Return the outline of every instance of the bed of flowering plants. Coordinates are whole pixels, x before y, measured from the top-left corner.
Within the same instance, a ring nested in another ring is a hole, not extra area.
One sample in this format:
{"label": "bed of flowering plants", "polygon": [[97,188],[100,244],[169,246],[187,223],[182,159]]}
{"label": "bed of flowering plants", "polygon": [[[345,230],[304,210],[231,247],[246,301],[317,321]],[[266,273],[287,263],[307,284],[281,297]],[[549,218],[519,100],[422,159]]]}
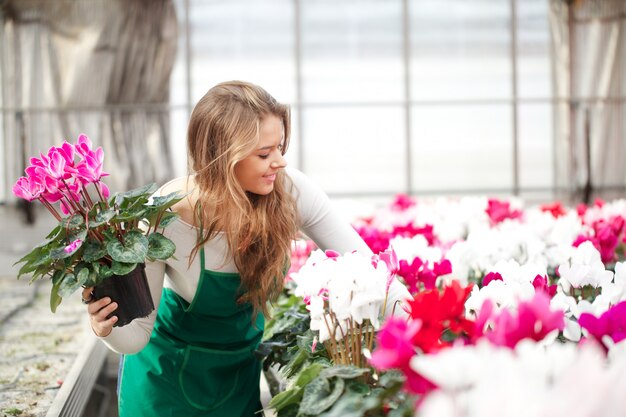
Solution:
{"label": "bed of flowering plants", "polygon": [[[365,254],[312,251],[311,244],[299,243],[285,298],[278,305],[273,319],[268,324],[265,344],[266,367],[277,370],[281,382],[271,404],[280,415],[374,416],[625,416],[626,408],[622,392],[626,378],[626,199],[568,209],[557,203],[523,209],[521,202],[481,198],[419,201],[400,195],[393,203],[354,225],[375,254],[371,259]],[[412,296],[391,316],[389,284],[397,280],[407,286]]]}

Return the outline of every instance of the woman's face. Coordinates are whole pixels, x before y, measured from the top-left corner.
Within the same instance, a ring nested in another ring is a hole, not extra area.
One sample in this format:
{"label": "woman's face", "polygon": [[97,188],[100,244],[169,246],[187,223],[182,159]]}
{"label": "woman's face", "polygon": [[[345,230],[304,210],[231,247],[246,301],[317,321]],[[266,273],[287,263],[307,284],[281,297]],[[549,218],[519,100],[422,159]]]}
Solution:
{"label": "woman's face", "polygon": [[273,190],[277,172],[286,166],[287,163],[282,154],[282,149],[284,141],[284,130],[282,121],[279,117],[272,115],[266,115],[260,122],[259,142],[257,148],[250,154],[235,165],[235,175],[240,184],[245,191],[260,195],[267,195]]}

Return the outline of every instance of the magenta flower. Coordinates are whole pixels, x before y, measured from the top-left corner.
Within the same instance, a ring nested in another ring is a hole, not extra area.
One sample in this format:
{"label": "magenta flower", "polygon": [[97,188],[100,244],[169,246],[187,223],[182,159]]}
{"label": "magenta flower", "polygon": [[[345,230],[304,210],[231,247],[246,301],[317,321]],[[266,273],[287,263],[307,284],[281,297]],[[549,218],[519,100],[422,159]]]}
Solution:
{"label": "magenta flower", "polygon": [[86,155],[93,151],[91,150],[92,144],[88,136],[84,134],[80,134],[78,138],[77,142],[75,146],[75,149],[77,153],[84,157]]}
{"label": "magenta flower", "polygon": [[75,150],[74,145],[71,144],[66,141],[65,140],[61,147],[57,147],[53,148],[56,149],[64,158],[68,166],[74,166],[74,158]]}
{"label": "magenta flower", "polygon": [[385,370],[394,368],[403,369],[409,369],[409,363],[416,350],[412,342],[413,338],[421,328],[421,320],[410,320],[408,324],[406,320],[394,317],[391,317],[383,326],[376,336],[376,347],[369,362],[378,369]]}
{"label": "magenta flower", "polygon": [[587,330],[589,334],[601,343],[604,336],[608,336],[616,343],[626,339],[626,301],[623,301],[613,306],[599,317],[596,317],[589,313],[581,313],[578,323]]}
{"label": "magenta flower", "polygon": [[503,279],[500,273],[496,272],[490,272],[484,276],[482,283],[482,287],[483,287],[487,286],[490,282],[498,280],[503,282]]}
{"label": "magenta flower", "polygon": [[537,275],[533,281],[533,286],[535,289],[535,291],[542,291],[550,297],[552,298],[556,293],[557,289],[557,284],[548,285],[549,282],[547,276]]}
{"label": "magenta flower", "polygon": [[492,226],[503,221],[506,219],[515,219],[521,217],[522,213],[518,210],[511,210],[509,201],[502,201],[495,199],[488,199],[488,206],[486,212],[490,219]]}
{"label": "magenta flower", "polygon": [[82,242],[80,239],[76,239],[64,248],[64,252],[68,253],[72,253],[76,251],[82,244]]}
{"label": "magenta flower", "polygon": [[108,198],[110,195],[110,191],[107,185],[102,182],[99,182],[98,185],[104,198]]}
{"label": "magenta flower", "polygon": [[391,204],[391,206],[392,210],[397,211],[403,211],[415,205],[416,203],[411,197],[405,194],[398,194],[395,199]]}
{"label": "magenta flower", "polygon": [[365,242],[375,255],[376,254],[387,249],[389,245],[391,237],[390,233],[386,231],[380,230],[372,226],[366,225],[362,226],[355,227],[355,229],[360,236]]}
{"label": "magenta flower", "polygon": [[34,178],[20,177],[14,185],[12,190],[15,196],[30,201],[37,199],[45,190],[45,186],[41,183],[40,179],[36,177]]}
{"label": "magenta flower", "polygon": [[50,177],[56,180],[60,180],[70,177],[66,171],[66,167],[67,163],[65,158],[62,153],[53,148],[48,155],[49,159],[49,163],[47,167],[47,172]]}
{"label": "magenta flower", "polygon": [[563,312],[550,310],[550,298],[542,291],[538,291],[531,300],[519,303],[517,312],[513,314],[508,309],[504,309],[497,315],[490,318],[480,316],[477,325],[483,325],[488,320],[493,321],[493,327],[492,331],[485,332],[485,335],[490,342],[498,346],[505,346],[513,349],[519,341],[528,338],[536,341],[540,341],[548,334],[554,330],[563,330],[565,324]]}

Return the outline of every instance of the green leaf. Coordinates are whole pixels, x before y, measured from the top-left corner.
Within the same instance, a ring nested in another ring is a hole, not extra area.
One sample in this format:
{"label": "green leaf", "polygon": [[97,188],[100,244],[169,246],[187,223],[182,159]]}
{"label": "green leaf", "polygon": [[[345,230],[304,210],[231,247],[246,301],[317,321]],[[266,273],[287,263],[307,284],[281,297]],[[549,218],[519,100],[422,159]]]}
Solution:
{"label": "green leaf", "polygon": [[301,372],[296,380],[295,384],[301,387],[305,386],[307,384],[319,375],[322,370],[324,366],[318,363],[314,363],[312,364]]}
{"label": "green leaf", "polygon": [[84,251],[81,259],[85,262],[92,262],[97,260],[107,255],[107,251],[104,245],[98,241],[94,240],[89,240],[83,245]]}
{"label": "green leaf", "polygon": [[105,265],[101,265],[99,269],[98,276],[98,282],[102,282],[105,279],[110,277],[114,275],[114,273],[112,269]]}
{"label": "green leaf", "polygon": [[148,256],[157,259],[165,260],[173,255],[176,249],[175,244],[169,239],[159,233],[153,233],[148,236],[149,245],[148,248]]}
{"label": "green leaf", "polygon": [[100,226],[107,223],[115,217],[115,211],[111,209],[107,209],[99,212],[96,215],[89,223],[89,228],[92,229]]}
{"label": "green leaf", "polygon": [[152,198],[152,202],[147,206],[160,209],[166,209],[174,205],[183,199],[187,194],[182,195],[177,192],[173,192],[163,196],[155,196]]}
{"label": "green leaf", "polygon": [[87,234],[87,230],[84,228],[79,228],[81,229],[76,229],[71,231],[67,236],[67,240],[71,242],[76,241],[74,240],[79,239],[84,242],[86,239]]}
{"label": "green leaf", "polygon": [[62,280],[57,291],[59,296],[62,298],[67,297],[74,293],[77,289],[81,287],[81,285],[78,281],[75,275],[71,273],[67,273]]}
{"label": "green leaf", "polygon": [[121,276],[126,275],[131,272],[136,268],[137,264],[138,263],[123,263],[115,261],[113,261],[111,268],[112,273],[115,275]]}
{"label": "green leaf", "polygon": [[124,244],[115,238],[107,243],[107,251],[113,260],[124,263],[139,263],[144,262],[148,252],[148,247],[149,243],[147,238],[141,233],[137,231],[132,231],[124,235]]}
{"label": "green leaf", "polygon": [[179,218],[179,215],[176,213],[168,211],[164,212],[158,226],[160,228],[164,228],[168,226],[174,222],[175,220]]}
{"label": "green leaf", "polygon": [[302,365],[308,357],[306,351],[298,349],[296,354],[283,369],[282,372],[285,378],[289,378],[298,372]]}
{"label": "green leaf", "polygon": [[290,405],[299,403],[303,393],[303,387],[297,387],[282,392],[278,394],[271,399],[269,403],[269,407],[273,408],[279,411],[285,408]]}
{"label": "green leaf", "polygon": [[45,238],[50,240],[55,238],[60,234],[63,229],[62,229],[61,225],[57,225]]}
{"label": "green leaf", "polygon": [[62,301],[62,297],[58,295],[58,291],[65,275],[64,271],[56,271],[53,275],[52,279],[53,285],[51,289],[50,298],[50,306],[51,312],[55,313],[57,308]]}
{"label": "green leaf", "polygon": [[118,194],[115,197],[115,204],[120,205],[127,199],[132,199],[143,196],[148,196],[152,194],[157,191],[158,187],[155,183],[151,183],[141,187],[130,190],[124,193]]}
{"label": "green leaf", "polygon": [[80,286],[85,286],[89,278],[90,272],[90,268],[86,267],[81,269],[76,274],[76,280]]}
{"label": "green leaf", "polygon": [[366,368],[358,368],[353,366],[345,365],[337,365],[323,370],[320,376],[325,378],[338,377],[345,379],[352,379],[360,376],[370,372],[370,370]]}
{"label": "green leaf", "polygon": [[345,381],[340,378],[334,378],[334,385],[331,392],[329,381],[325,378],[321,376],[314,380],[304,388],[304,392],[301,404],[300,405],[299,412],[303,414],[314,415],[318,415],[332,406],[342,394],[345,386]]}
{"label": "green leaf", "polygon": [[347,380],[347,389],[351,391],[352,392],[357,393],[360,395],[365,396],[370,395],[371,391],[371,387],[367,384],[353,380],[349,380],[348,382]]}
{"label": "green leaf", "polygon": [[81,215],[77,214],[72,215],[72,216],[61,219],[60,225],[63,229],[67,229],[72,230],[84,225],[84,219]]}
{"label": "green leaf", "polygon": [[366,415],[367,411],[374,409],[378,405],[378,401],[374,398],[362,397],[360,395],[351,393],[343,396],[335,403],[331,409],[318,416],[323,417],[361,417]]}

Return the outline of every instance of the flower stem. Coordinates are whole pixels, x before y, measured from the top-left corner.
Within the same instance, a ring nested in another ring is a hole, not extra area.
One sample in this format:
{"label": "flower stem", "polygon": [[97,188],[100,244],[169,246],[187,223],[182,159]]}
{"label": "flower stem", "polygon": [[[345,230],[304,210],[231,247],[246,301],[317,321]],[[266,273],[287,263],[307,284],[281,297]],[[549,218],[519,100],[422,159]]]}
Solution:
{"label": "flower stem", "polygon": [[61,217],[54,207],[44,198],[42,197],[38,197],[39,201],[48,209],[55,218],[59,223],[62,219]]}

